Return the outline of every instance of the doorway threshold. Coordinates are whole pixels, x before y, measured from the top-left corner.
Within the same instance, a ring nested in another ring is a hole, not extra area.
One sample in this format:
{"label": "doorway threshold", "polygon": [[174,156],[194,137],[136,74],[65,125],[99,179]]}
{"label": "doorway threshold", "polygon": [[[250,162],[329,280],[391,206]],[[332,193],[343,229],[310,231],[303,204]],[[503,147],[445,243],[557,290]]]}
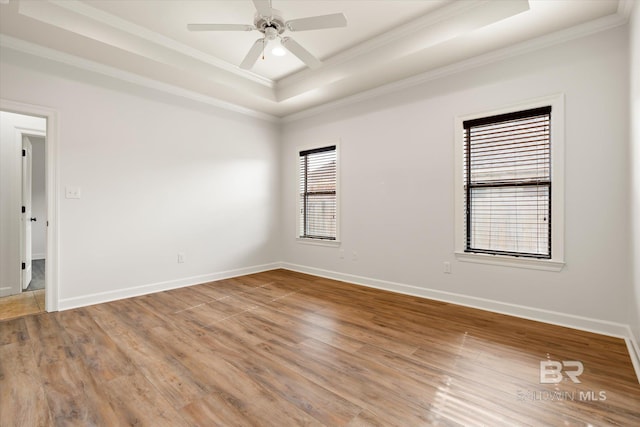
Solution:
{"label": "doorway threshold", "polygon": [[0,321],[7,320],[28,315],[45,312],[45,289],[32,291],[27,291],[14,295],[0,298]]}

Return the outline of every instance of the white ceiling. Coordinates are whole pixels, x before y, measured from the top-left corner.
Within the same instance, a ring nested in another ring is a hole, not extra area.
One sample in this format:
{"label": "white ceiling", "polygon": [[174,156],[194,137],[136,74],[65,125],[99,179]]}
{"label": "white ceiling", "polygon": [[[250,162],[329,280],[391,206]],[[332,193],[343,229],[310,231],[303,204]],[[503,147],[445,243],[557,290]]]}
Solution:
{"label": "white ceiling", "polygon": [[188,23],[252,24],[255,8],[251,0],[0,0],[0,44],[7,48],[27,51],[113,75],[115,70],[130,79],[134,76],[162,87],[208,100],[281,117],[444,67],[484,54],[531,40],[549,40],[579,27],[586,33],[614,26],[626,21],[633,0],[362,0],[272,0],[272,6],[281,11],[285,20],[342,12],[346,15],[349,26],[342,28],[286,33],[324,62],[320,68],[311,70],[290,53],[282,57],[271,56],[269,48],[251,71],[242,70],[238,66],[256,39],[262,36],[259,32],[190,32],[185,28]]}

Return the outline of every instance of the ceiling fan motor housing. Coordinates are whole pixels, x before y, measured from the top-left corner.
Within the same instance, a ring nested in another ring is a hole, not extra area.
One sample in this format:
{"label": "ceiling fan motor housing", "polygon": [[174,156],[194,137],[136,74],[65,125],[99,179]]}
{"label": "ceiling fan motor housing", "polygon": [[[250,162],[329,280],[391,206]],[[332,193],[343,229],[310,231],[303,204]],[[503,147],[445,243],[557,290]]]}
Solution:
{"label": "ceiling fan motor housing", "polygon": [[271,16],[266,17],[259,14],[256,14],[254,21],[254,25],[258,31],[262,32],[269,41],[274,39],[285,31],[286,27],[284,19],[281,16],[281,12],[273,8]]}

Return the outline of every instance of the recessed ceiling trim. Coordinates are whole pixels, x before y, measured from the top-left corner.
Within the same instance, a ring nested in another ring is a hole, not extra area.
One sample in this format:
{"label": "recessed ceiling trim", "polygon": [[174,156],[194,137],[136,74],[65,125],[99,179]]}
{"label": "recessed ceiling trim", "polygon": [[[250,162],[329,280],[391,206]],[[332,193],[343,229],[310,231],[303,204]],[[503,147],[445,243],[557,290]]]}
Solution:
{"label": "recessed ceiling trim", "polygon": [[[632,10],[634,6],[635,2],[634,0],[619,0],[618,6],[617,13],[622,16],[627,20],[630,18]],[[637,4],[636,7],[638,7]]]}
{"label": "recessed ceiling trim", "polygon": [[[458,2],[449,4],[430,12],[403,25],[390,30],[330,57],[322,59],[325,64],[334,66],[362,55],[366,54],[398,40],[411,35],[427,27],[456,15],[462,11],[476,6],[483,1],[480,0],[474,0],[467,2]],[[278,82],[286,82],[286,84],[292,84],[303,79],[308,78],[308,74],[312,74],[312,70],[304,70],[282,78]]]}
{"label": "recessed ceiling trim", "polygon": [[273,81],[239,69],[218,59],[158,34],[82,3],[75,0],[66,1],[48,0],[22,2],[18,3],[18,13],[63,29],[147,58],[180,68],[191,62],[190,67],[200,64],[199,68],[208,67],[208,70],[203,70],[207,75],[212,76],[233,86],[249,83],[254,84],[254,92],[268,99],[273,99]]}
{"label": "recessed ceiling trim", "polygon": [[[549,11],[558,10],[567,15],[551,21],[547,28],[561,28],[562,22],[597,22],[594,26],[598,32],[607,21],[613,26],[626,22],[633,5],[631,0],[609,0],[606,7],[587,2],[585,11],[572,12],[566,1],[545,3],[545,8],[536,8],[533,0],[495,1],[478,0],[437,3],[428,14],[413,15],[416,19],[394,27],[384,35],[372,38],[364,47],[344,50],[336,55],[328,55],[325,65],[317,70],[307,70],[279,79],[265,79],[273,86],[267,86],[194,57],[207,52],[197,44],[191,45],[187,39],[174,39],[154,24],[168,18],[175,32],[178,18],[167,14],[168,8],[156,19],[149,16],[149,25],[142,24],[145,8],[133,8],[120,16],[118,9],[104,9],[87,1],[44,0],[13,2],[2,11],[3,33],[42,46],[50,46],[52,50],[104,65],[106,69],[122,71],[125,76],[120,79],[251,116],[260,111],[270,117],[294,117],[310,111],[321,111],[324,104],[333,108],[343,100],[357,99],[361,95],[384,93],[384,89],[397,90],[410,86],[414,72],[432,79],[457,71],[449,66],[468,63],[470,68],[477,65],[464,59],[484,58],[481,52],[489,53],[492,46],[507,46],[501,40],[508,42],[512,30],[516,39],[523,40],[521,34],[550,35],[553,30],[535,32],[532,24],[540,23],[544,27],[547,21],[540,22],[542,17],[550,18]],[[520,34],[511,22],[497,23],[495,33],[487,23],[490,10],[497,11],[501,3],[519,5],[531,3],[531,11],[514,18],[513,23],[522,23],[525,30]],[[472,51],[464,52],[464,40],[473,41],[474,31],[478,31],[479,41]],[[38,17],[31,17],[18,11],[24,5],[36,8]],[[93,65],[78,67],[119,78],[116,72],[97,71]],[[182,44],[192,47],[194,55],[182,54]],[[235,70],[235,65],[214,56],[214,62],[221,61]],[[240,11],[235,5],[229,5],[229,10]],[[613,15],[618,18],[600,20],[598,16],[607,18]],[[394,53],[395,48],[400,48],[401,54]]]}
{"label": "recessed ceiling trim", "polygon": [[417,86],[424,83],[475,68],[497,62],[528,53],[611,29],[626,24],[628,20],[626,14],[616,13],[560,31],[542,36],[458,62],[398,81],[381,86],[314,107],[290,114],[282,117],[281,122],[289,123],[308,118],[346,106],[377,98],[385,95]]}
{"label": "recessed ceiling trim", "polygon": [[[386,66],[391,62],[396,62],[398,66],[402,66],[403,60],[418,52],[427,52],[430,48],[509,17],[519,14],[529,9],[528,0],[490,2],[482,1],[455,3],[452,8],[446,7],[438,10],[441,11],[435,19],[428,16],[402,27],[401,31],[388,42],[384,34],[365,44],[365,48],[351,49],[357,53],[346,52],[336,59],[328,59],[320,70],[302,72],[279,81],[276,90],[276,98],[279,102],[296,96],[319,87],[325,87],[347,79],[357,74],[354,70],[361,69],[374,70]],[[410,32],[404,33],[405,27],[412,28]]]}
{"label": "recessed ceiling trim", "polygon": [[275,81],[246,70],[241,69],[234,65],[186,45],[175,40],[164,36],[146,28],[135,24],[76,0],[48,0],[49,2],[87,17],[93,20],[110,26],[114,28],[144,39],[163,47],[172,49],[182,54],[187,55],[243,77],[273,89]]}
{"label": "recessed ceiling trim", "polygon": [[280,121],[278,117],[258,111],[244,107],[196,92],[122,70],[89,60],[35,44],[6,35],[0,34],[0,47],[75,67],[83,70],[100,74],[126,82],[198,102],[225,110],[276,123]]}
{"label": "recessed ceiling trim", "polygon": [[[508,9],[518,11],[514,13],[508,13],[505,17],[522,12],[529,9],[528,0],[517,0],[508,2],[494,2],[493,6],[485,0],[473,0],[462,2],[456,2],[445,5],[405,24],[382,34],[324,60],[325,68],[335,66],[378,50],[392,44],[412,37],[439,24],[445,23],[463,14],[468,14],[480,8],[501,8],[506,5]],[[279,86],[294,84],[309,77],[309,75],[314,73],[310,70],[304,70],[278,80]]]}
{"label": "recessed ceiling trim", "polygon": [[168,48],[142,37],[122,31],[100,21],[96,21],[65,7],[59,7],[54,2],[48,1],[19,2],[18,12],[22,15],[48,24],[108,46],[114,47],[128,53],[179,69],[197,73],[204,79],[209,79],[219,86],[224,85],[233,90],[248,90],[255,96],[271,101],[275,100],[274,89],[247,79],[235,73],[232,73],[188,55],[184,55],[178,51]]}

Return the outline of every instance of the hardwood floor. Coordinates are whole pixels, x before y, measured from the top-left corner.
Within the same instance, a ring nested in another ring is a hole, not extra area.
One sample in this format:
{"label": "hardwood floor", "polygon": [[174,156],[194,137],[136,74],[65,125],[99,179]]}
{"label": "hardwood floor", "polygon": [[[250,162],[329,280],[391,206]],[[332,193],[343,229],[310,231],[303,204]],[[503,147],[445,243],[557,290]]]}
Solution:
{"label": "hardwood floor", "polygon": [[[76,425],[221,426],[311,426],[520,425],[640,425],[640,388],[623,340],[409,296],[405,296],[282,270],[277,270],[68,311],[33,315],[0,322],[0,426]],[[566,365],[561,383],[540,383],[540,361],[579,361],[585,366],[577,384],[568,377],[577,368]]]}

